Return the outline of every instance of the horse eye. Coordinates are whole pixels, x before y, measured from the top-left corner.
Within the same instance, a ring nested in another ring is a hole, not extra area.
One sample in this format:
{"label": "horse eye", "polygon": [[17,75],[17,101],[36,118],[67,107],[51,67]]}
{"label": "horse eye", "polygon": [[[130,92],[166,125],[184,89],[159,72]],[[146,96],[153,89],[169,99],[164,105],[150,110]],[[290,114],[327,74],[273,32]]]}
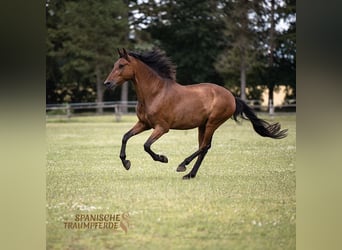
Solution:
{"label": "horse eye", "polygon": [[119,69],[121,69],[126,65],[121,64],[119,64]]}

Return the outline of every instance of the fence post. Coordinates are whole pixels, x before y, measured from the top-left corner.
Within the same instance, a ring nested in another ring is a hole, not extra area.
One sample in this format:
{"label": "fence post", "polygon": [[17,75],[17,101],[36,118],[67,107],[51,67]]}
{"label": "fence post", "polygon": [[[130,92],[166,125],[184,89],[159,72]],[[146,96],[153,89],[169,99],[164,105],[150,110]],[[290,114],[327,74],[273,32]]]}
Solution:
{"label": "fence post", "polygon": [[116,122],[120,122],[121,121],[121,117],[120,106],[119,104],[115,104],[114,107]]}
{"label": "fence post", "polygon": [[67,114],[67,118],[70,118],[71,116],[71,106],[68,102],[67,104],[66,109]]}
{"label": "fence post", "polygon": [[274,110],[273,101],[271,98],[269,101],[269,115],[272,115],[270,116],[274,115]]}

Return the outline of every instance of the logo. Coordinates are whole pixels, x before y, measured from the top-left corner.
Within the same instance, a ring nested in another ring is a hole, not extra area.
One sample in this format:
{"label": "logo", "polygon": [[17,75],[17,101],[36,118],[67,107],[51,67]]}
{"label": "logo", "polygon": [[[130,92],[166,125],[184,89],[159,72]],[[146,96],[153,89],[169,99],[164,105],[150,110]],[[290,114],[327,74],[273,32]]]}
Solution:
{"label": "logo", "polygon": [[130,229],[129,213],[123,213],[121,214],[76,214],[73,221],[67,221],[63,222],[65,227],[63,228],[73,230],[88,229],[105,230],[113,230],[114,232],[123,231],[127,234],[129,227]]}

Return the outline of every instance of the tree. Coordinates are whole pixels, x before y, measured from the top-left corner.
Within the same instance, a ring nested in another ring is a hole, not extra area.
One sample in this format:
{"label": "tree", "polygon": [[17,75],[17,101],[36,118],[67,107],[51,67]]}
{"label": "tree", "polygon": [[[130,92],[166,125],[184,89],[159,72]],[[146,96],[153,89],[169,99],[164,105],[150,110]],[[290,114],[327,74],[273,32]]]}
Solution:
{"label": "tree", "polygon": [[281,79],[281,83],[287,86],[287,92],[285,98],[295,98],[296,94],[296,0],[287,0],[284,5],[280,10],[280,14],[283,19],[285,19],[289,26],[285,31],[281,32],[276,41],[278,45],[276,52],[276,62],[278,66],[278,71]]}
{"label": "tree", "polygon": [[[273,100],[273,94],[274,90],[277,85],[285,85],[295,90],[296,82],[296,5],[296,1],[292,0],[265,0],[260,2],[260,6],[261,6],[259,15],[260,43],[263,51],[260,55],[259,60],[263,62],[264,66],[260,69],[258,69],[260,78],[266,83],[269,90],[269,100]],[[276,28],[279,25],[281,21],[289,26],[285,29]]]}
{"label": "tree", "polygon": [[[240,82],[240,93],[241,99],[246,100],[246,80],[247,72],[257,65],[256,57],[257,47],[257,40],[256,31],[253,27],[253,22],[252,15],[254,12],[255,3],[247,0],[238,0],[236,1],[222,1],[221,7],[225,24],[224,35],[225,33],[225,43],[226,45],[224,50],[217,59],[215,66],[218,71],[227,78],[231,78],[236,79],[236,73],[239,72]],[[232,88],[236,85],[234,81],[227,85]]]}
{"label": "tree", "polygon": [[[293,87],[295,84],[295,56],[296,52],[295,47],[295,1],[271,0],[257,0],[253,1],[243,0],[237,0],[235,1],[227,0],[221,2],[221,8],[226,27],[224,31],[226,44],[225,49],[218,59],[215,65],[218,70],[226,80],[226,84],[237,93],[240,93],[241,98],[245,98],[244,90],[247,89],[249,98],[257,99],[261,98],[261,94],[265,85],[269,90],[269,98],[273,100],[273,92],[275,87],[281,84]],[[281,21],[290,27],[280,30],[278,27]],[[236,83],[240,78],[240,88],[236,89]]]}
{"label": "tree", "polygon": [[184,84],[208,81],[223,84],[222,79],[214,67],[214,63],[218,54],[223,46],[223,33],[222,35],[223,21],[219,18],[217,10],[218,6],[217,1],[197,0],[180,0],[176,1],[170,0],[162,1],[150,1],[138,5],[136,0],[132,5],[134,9],[135,13],[139,13],[140,17],[135,19],[135,24],[139,27],[148,31],[152,38],[154,45],[166,51],[166,52],[177,66],[177,80]]}
{"label": "tree", "polygon": [[123,47],[127,45],[128,23],[127,17],[128,7],[122,0],[113,0],[91,1],[81,0],[83,1],[74,1],[54,2],[48,1],[46,6],[47,18],[47,81],[50,86],[53,83],[55,87],[55,92],[59,90],[60,94],[65,91],[62,101],[74,101],[95,100],[102,103],[103,97],[103,80],[112,67],[114,51],[118,47]]}

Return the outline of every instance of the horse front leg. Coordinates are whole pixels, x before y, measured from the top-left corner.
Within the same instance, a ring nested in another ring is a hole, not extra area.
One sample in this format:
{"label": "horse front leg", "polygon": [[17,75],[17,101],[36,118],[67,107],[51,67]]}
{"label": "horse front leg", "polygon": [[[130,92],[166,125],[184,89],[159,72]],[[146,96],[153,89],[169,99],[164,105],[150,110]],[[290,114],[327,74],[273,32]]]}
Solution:
{"label": "horse front leg", "polygon": [[167,133],[169,129],[161,127],[162,126],[157,126],[151,135],[145,143],[144,146],[145,151],[154,159],[152,160],[159,161],[165,163],[169,162],[167,157],[163,155],[159,155],[155,153],[151,150],[151,145],[160,138],[163,134]]}
{"label": "horse front leg", "polygon": [[120,153],[120,158],[125,169],[128,170],[130,169],[131,163],[129,160],[126,160],[126,148],[127,142],[131,137],[140,133],[148,129],[149,129],[145,124],[139,121],[139,122],[136,123],[133,128],[123,135],[122,142]]}

